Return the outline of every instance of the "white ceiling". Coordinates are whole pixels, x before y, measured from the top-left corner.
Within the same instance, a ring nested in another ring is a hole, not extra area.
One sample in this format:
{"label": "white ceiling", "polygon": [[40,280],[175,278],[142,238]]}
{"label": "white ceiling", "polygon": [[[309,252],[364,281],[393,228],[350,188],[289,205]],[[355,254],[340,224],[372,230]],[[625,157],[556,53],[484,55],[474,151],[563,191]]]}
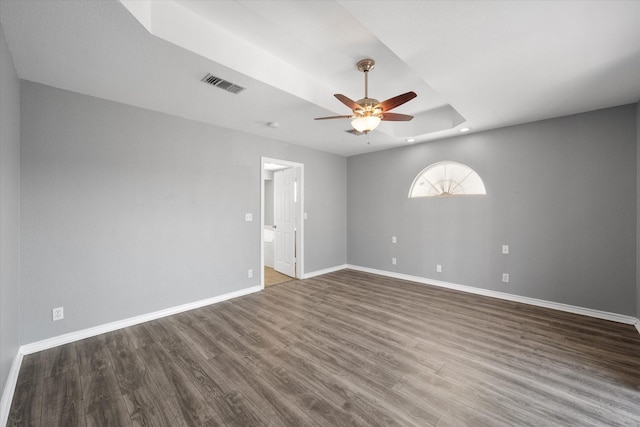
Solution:
{"label": "white ceiling", "polygon": [[[472,127],[472,132],[636,102],[640,99],[640,1],[203,1],[189,0],[175,1],[121,0],[102,1],[0,0],[0,18],[19,76],[27,80],[347,156],[405,145],[409,136],[420,142],[456,135],[462,126]],[[413,89],[419,97],[393,111],[416,116],[410,123],[385,122],[368,137],[348,134],[349,120],[313,121],[314,117],[349,114],[349,110],[332,96],[339,92],[355,100],[364,97],[364,80],[354,63],[368,57],[376,59],[376,66],[369,76],[369,96],[382,100]],[[207,72],[247,88],[237,96],[199,81]]]}

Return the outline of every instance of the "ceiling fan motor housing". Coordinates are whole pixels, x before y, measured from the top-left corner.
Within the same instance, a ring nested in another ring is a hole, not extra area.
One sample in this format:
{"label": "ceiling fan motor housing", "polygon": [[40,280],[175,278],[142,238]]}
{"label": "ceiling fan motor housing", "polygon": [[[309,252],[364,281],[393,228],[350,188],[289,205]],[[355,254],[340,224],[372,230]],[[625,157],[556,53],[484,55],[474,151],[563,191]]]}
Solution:
{"label": "ceiling fan motor housing", "polygon": [[377,99],[371,98],[364,98],[355,102],[363,108],[359,109],[355,109],[354,114],[362,115],[366,116],[367,115],[379,115],[382,111],[381,107],[376,108],[380,103]]}

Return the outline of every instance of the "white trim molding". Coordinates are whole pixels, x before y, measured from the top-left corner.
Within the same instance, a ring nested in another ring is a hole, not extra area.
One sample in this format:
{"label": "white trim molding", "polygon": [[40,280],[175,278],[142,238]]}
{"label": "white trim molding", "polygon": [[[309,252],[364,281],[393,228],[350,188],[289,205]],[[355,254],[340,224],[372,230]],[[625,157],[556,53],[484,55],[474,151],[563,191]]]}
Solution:
{"label": "white trim molding", "polygon": [[635,323],[635,327],[640,334],[640,319],[637,319]]}
{"label": "white trim molding", "polygon": [[538,306],[557,310],[631,325],[635,325],[640,332],[639,320],[633,317],[619,314],[576,306],[555,302],[522,296],[496,291],[479,288],[415,276],[354,265],[348,264],[347,268],[359,271],[367,272],[393,278],[416,282],[422,284],[430,285],[491,297]]}
{"label": "white trim molding", "polygon": [[12,362],[2,395],[0,402],[0,426],[6,426],[11,406],[12,400],[14,395],[20,369],[23,357],[23,354],[19,350]]}
{"label": "white trim molding", "polygon": [[257,292],[262,290],[262,286],[255,286],[210,298],[193,302],[126,319],[70,333],[47,339],[24,345],[20,347],[20,352],[25,355],[84,339],[138,324],[165,317],[187,311],[235,298]]}
{"label": "white trim molding", "polygon": [[336,266],[320,270],[319,270],[305,274],[303,278],[306,279],[322,275],[331,273],[349,268],[347,264],[343,264],[343,265]]}

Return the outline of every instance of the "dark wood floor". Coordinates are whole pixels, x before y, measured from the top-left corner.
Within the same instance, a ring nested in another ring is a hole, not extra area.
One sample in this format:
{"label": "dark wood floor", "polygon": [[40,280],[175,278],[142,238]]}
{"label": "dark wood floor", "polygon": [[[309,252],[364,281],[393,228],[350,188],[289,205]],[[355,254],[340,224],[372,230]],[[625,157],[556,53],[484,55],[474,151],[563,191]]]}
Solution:
{"label": "dark wood floor", "polygon": [[113,332],[24,357],[8,425],[13,426],[201,426],[205,425],[336,426],[346,425],[479,426],[640,426],[640,334],[631,326],[346,270],[303,281],[292,281],[255,294]]}

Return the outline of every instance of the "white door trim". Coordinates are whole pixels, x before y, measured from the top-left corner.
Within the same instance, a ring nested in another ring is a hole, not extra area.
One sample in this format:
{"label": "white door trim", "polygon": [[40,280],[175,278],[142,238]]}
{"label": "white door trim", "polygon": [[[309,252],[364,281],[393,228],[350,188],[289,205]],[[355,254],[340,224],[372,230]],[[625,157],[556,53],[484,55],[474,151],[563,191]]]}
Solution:
{"label": "white door trim", "polygon": [[299,199],[297,216],[298,220],[297,228],[300,231],[296,233],[296,259],[297,264],[296,271],[296,278],[300,279],[304,277],[304,202],[305,187],[304,182],[304,164],[285,160],[266,157],[261,157],[260,170],[260,186],[261,190],[260,215],[261,220],[260,235],[260,284],[262,289],[264,289],[264,219],[264,195],[265,189],[264,182],[266,174],[264,168],[264,163],[273,163],[285,166],[298,168],[299,172],[298,181],[299,179]]}

